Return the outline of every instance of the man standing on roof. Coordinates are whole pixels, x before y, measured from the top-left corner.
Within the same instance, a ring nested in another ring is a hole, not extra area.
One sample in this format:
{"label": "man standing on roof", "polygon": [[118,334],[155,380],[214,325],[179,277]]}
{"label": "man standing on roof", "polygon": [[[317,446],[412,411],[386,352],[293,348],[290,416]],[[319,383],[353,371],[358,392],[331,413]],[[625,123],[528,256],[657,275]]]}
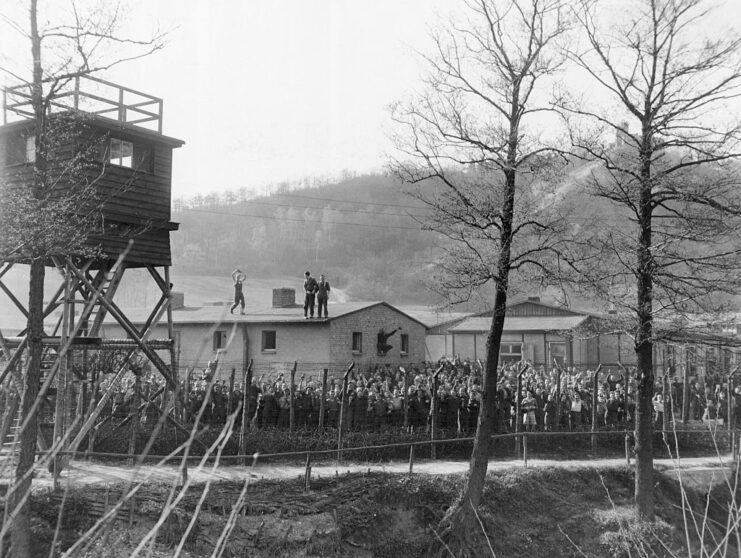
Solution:
{"label": "man standing on roof", "polygon": [[328,319],[328,313],[327,306],[328,298],[330,290],[330,286],[324,275],[321,275],[317,286],[318,317],[318,318],[322,318],[322,314],[324,311],[324,317]]}
{"label": "man standing on roof", "polygon": [[318,285],[315,278],[311,277],[310,271],[306,271],[304,285],[305,294],[304,313],[306,319],[313,318],[314,317],[315,301],[315,296],[318,289]]}
{"label": "man standing on roof", "polygon": [[245,301],[243,290],[243,283],[246,279],[246,274],[239,269],[235,269],[231,274],[234,285],[234,303],[230,310],[230,314],[239,305],[241,305],[241,309],[240,314],[244,315]]}

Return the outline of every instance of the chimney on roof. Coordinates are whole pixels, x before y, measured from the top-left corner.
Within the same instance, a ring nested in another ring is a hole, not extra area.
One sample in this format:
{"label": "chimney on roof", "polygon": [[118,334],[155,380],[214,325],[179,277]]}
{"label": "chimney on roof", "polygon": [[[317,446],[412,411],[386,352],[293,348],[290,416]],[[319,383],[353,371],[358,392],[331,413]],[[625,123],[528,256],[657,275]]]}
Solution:
{"label": "chimney on roof", "polygon": [[534,302],[540,302],[540,297],[538,296],[530,296],[526,299],[529,301]]}
{"label": "chimney on roof", "polygon": [[181,309],[185,307],[184,298],[184,293],[180,292],[172,291],[171,294],[171,299],[170,306],[172,310],[176,310]]}
{"label": "chimney on roof", "polygon": [[287,308],[296,306],[295,295],[295,289],[291,288],[278,288],[272,290],[273,296],[273,300],[272,304],[273,308]]}

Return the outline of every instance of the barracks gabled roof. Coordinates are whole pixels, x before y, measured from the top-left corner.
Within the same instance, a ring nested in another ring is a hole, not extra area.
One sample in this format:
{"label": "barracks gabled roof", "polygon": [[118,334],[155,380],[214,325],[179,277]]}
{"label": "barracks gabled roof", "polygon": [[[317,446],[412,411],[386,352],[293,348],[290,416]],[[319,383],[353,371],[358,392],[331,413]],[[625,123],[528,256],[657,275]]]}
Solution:
{"label": "barracks gabled roof", "polygon": [[[518,317],[505,317],[504,330],[508,332],[565,331],[573,329],[583,324],[590,317],[583,315],[575,315],[573,316],[540,316]],[[491,324],[491,317],[471,317],[452,327],[448,331],[452,333],[480,333],[489,331]]]}
{"label": "barracks gabled roof", "polygon": [[[189,324],[196,325],[203,324],[212,325],[216,323],[224,324],[281,323],[306,324],[327,323],[378,306],[384,306],[403,315],[426,329],[427,327],[422,321],[395,307],[388,303],[381,301],[357,302],[332,303],[328,305],[329,318],[306,320],[303,314],[303,307],[297,305],[285,308],[273,307],[251,310],[247,308],[243,316],[236,309],[233,315],[229,313],[230,304],[193,307],[183,307],[173,310],[173,323],[181,325]],[[133,324],[143,324],[149,316],[150,309],[125,309],[124,311]],[[105,322],[109,324],[114,322],[113,318],[107,316]]]}

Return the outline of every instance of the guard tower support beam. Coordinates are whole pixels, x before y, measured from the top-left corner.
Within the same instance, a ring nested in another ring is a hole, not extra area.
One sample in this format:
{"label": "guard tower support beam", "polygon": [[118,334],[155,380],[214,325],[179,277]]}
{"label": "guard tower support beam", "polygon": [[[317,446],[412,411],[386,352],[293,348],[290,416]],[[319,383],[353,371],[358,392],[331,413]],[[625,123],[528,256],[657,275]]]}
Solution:
{"label": "guard tower support beam", "polygon": [[[107,311],[135,342],[142,351],[162,375],[171,387],[175,389],[175,382],[171,372],[159,356],[147,344],[141,335],[120,309],[113,302],[109,302],[105,297],[99,297],[98,299],[102,305]],[[92,284],[77,267],[71,266],[71,271],[83,284],[92,290]],[[160,317],[163,312],[163,308],[159,310]],[[169,306],[169,302],[165,306]]]}

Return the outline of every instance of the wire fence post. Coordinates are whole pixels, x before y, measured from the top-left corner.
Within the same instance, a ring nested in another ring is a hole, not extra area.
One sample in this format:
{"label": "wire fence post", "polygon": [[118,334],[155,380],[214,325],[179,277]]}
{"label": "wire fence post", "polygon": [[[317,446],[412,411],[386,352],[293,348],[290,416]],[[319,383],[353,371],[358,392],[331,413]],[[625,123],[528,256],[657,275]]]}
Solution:
{"label": "wire fence post", "polygon": [[592,405],[591,436],[591,450],[594,454],[596,450],[596,435],[598,416],[597,410],[598,404],[598,394],[599,376],[602,366],[603,365],[599,364],[594,374],[593,379]]}
{"label": "wire fence post", "polygon": [[400,371],[401,371],[404,377],[404,393],[403,395],[404,399],[403,403],[404,407],[403,416],[403,427],[406,432],[409,426],[409,392],[410,388],[409,381],[409,375],[404,367],[400,367]]}
{"label": "wire fence post", "polygon": [[736,443],[736,419],[734,379],[735,375],[739,372],[739,366],[736,366],[729,374],[727,388],[728,388],[727,401],[727,413],[728,429],[730,441],[730,450],[733,458],[735,462],[737,448]]}
{"label": "wire fence post", "polygon": [[688,360],[689,358],[688,351],[685,347],[685,362],[682,366],[683,372],[683,383],[682,390],[683,388],[682,407],[682,422],[686,425],[690,419],[690,390],[688,368]]}
{"label": "wire fence post", "polygon": [[342,450],[344,424],[346,417],[346,408],[348,399],[347,394],[348,382],[348,378],[355,365],[354,360],[352,362],[343,376],[343,380],[339,421],[338,426],[337,462],[340,463]]}
{"label": "wire fence post", "polygon": [[311,468],[311,453],[307,451],[306,457],[305,480],[305,484],[304,489],[307,494],[310,490]]}
{"label": "wire fence post", "polygon": [[[515,414],[515,425],[514,423],[515,434],[522,432],[522,379],[524,374],[530,366],[526,363],[525,363],[522,369],[518,371],[516,383]],[[520,437],[515,435],[515,453],[518,459],[520,455]]]}
{"label": "wire fence post", "polygon": [[625,436],[625,453],[627,466],[629,467],[631,466],[630,445],[630,436],[629,432],[626,431]]}
{"label": "wire fence post", "polygon": [[669,415],[672,411],[671,395],[668,383],[668,376],[666,372],[666,367],[664,367],[664,373],[662,379],[662,400],[663,404],[662,423],[662,438],[664,443],[668,444],[669,440],[668,436],[669,426]]}
{"label": "wire fence post", "polygon": [[328,369],[324,367],[322,374],[322,393],[320,402],[319,421],[319,429],[323,430],[325,426],[326,403],[327,397],[327,387]]}
{"label": "wire fence post", "polygon": [[232,399],[231,394],[234,394],[234,389],[236,369],[235,367],[232,367],[230,372],[229,391],[229,395],[227,399],[227,416],[231,415],[232,411],[234,410],[232,407]]}
{"label": "wire fence post", "polygon": [[556,413],[555,422],[557,430],[561,430],[561,385],[562,369],[557,359],[553,359],[557,372],[556,389]]}
{"label": "wire fence post", "polygon": [[246,440],[249,423],[249,417],[250,411],[249,398],[252,381],[252,370],[253,360],[250,359],[247,369],[244,374],[243,381],[242,417],[239,444],[239,455],[242,456],[240,461],[241,465],[246,465]]}
{"label": "wire fence post", "polygon": [[438,419],[438,391],[439,375],[445,366],[442,363],[433,375],[433,386],[431,400],[430,434],[431,450],[431,460],[437,460],[435,439],[436,439]]}
{"label": "wire fence post", "polygon": [[291,434],[294,432],[295,424],[295,376],[297,368],[297,361],[295,361],[290,373],[290,389],[289,412],[289,431]]}
{"label": "wire fence post", "polygon": [[523,455],[524,467],[527,468],[528,464],[528,437],[526,432],[523,432],[522,436],[523,448]]}
{"label": "wire fence post", "polygon": [[413,473],[414,458],[415,450],[415,446],[413,443],[411,446],[410,444],[409,465],[409,475],[411,476]]}
{"label": "wire fence post", "polygon": [[129,441],[128,452],[131,456],[128,460],[128,465],[130,466],[134,464],[134,455],[136,452],[137,439],[139,434],[140,421],[139,410],[141,395],[141,369],[137,367],[133,372],[135,372],[134,395],[132,407],[130,411],[131,423],[130,437]]}

